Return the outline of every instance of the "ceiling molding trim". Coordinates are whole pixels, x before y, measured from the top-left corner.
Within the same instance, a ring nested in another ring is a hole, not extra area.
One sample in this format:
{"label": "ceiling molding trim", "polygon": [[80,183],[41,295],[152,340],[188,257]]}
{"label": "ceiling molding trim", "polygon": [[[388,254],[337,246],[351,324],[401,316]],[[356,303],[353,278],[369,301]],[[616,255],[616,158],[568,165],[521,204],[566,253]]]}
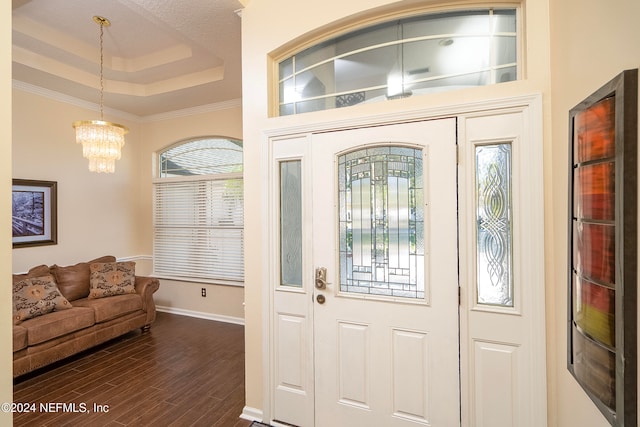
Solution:
{"label": "ceiling molding trim", "polygon": [[68,80],[75,82],[84,86],[99,90],[99,85],[95,84],[99,81],[97,75],[92,73],[75,67],[52,58],[43,56],[20,47],[12,46],[12,61],[21,65]]}
{"label": "ceiling molding trim", "polygon": [[[12,31],[42,43],[50,47],[72,53],[78,57],[93,63],[100,63],[95,59],[96,46],[81,40],[77,40],[65,33],[56,29],[26,17],[14,13],[12,19]],[[17,47],[13,42],[12,44],[13,50]]]}
{"label": "ceiling molding trim", "polygon": [[[94,111],[98,113],[100,112],[100,108],[99,104],[90,102],[55,91],[14,79],[12,79],[12,88],[37,95],[61,102]],[[136,122],[142,121],[141,117],[136,115],[107,107],[104,107],[104,114]]]}
{"label": "ceiling molding trim", "polygon": [[[94,64],[99,64],[100,60],[96,56],[96,46],[81,40],[74,39],[66,34],[48,26],[22,16],[14,16],[12,20],[12,30],[26,37],[30,38],[50,48],[58,49]],[[152,68],[190,59],[194,56],[193,50],[188,44],[180,43],[168,48],[132,58],[113,56],[108,52],[104,52],[104,67],[115,71],[131,73],[142,71]],[[28,53],[37,58],[48,58],[46,53],[42,54],[32,50]],[[22,47],[12,44],[13,51]]]}
{"label": "ceiling molding trim", "polygon": [[[145,116],[144,117],[114,109],[103,107],[106,114],[139,123],[148,123],[208,113],[223,110],[242,107],[242,100],[239,98],[232,100],[209,104]],[[94,111],[100,113],[99,104],[94,103],[83,100],[55,91],[13,79],[12,84],[13,89],[19,90],[48,98],[57,101]]]}
{"label": "ceiling molding trim", "polygon": [[180,44],[160,51],[153,52],[149,54],[130,59],[121,57],[110,57],[110,68],[115,71],[119,71],[129,73],[134,73],[150,69],[156,67],[187,60],[193,58],[193,53],[192,48],[184,44]]}
{"label": "ceiling molding trim", "polygon": [[142,122],[155,122],[201,114],[204,114],[217,111],[235,108],[242,107],[242,100],[239,98],[227,101],[226,101],[178,110],[146,116],[142,118]]}
{"label": "ceiling molding trim", "polygon": [[[104,79],[104,92],[125,95],[138,96],[142,97],[168,93],[173,91],[224,80],[224,66],[218,66],[188,74],[149,83],[135,83],[119,80]],[[92,73],[74,67],[54,59],[35,54],[25,49],[14,46],[12,54],[14,62],[82,85],[97,90],[101,88],[96,85],[98,77]]]}

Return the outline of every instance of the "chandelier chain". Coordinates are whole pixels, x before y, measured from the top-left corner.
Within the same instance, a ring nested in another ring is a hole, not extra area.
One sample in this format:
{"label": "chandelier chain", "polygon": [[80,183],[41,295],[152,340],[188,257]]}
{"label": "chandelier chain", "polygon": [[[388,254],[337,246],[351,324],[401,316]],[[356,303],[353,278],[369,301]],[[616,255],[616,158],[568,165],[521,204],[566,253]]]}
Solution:
{"label": "chandelier chain", "polygon": [[103,64],[104,60],[103,49],[104,25],[103,23],[100,23],[100,119],[103,120],[103,94],[104,90],[103,75]]}

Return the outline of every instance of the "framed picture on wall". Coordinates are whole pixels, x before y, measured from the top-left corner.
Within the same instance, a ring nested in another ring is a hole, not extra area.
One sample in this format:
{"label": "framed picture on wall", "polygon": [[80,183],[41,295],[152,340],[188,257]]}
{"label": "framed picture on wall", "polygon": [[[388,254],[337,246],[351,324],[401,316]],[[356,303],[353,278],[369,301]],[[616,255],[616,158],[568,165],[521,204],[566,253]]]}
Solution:
{"label": "framed picture on wall", "polygon": [[637,116],[638,70],[627,70],[616,77],[571,110],[569,120],[569,168],[568,335],[568,369],[610,423],[616,426],[637,426],[637,303],[636,299],[637,275],[637,195],[638,149]]}
{"label": "framed picture on wall", "polygon": [[57,244],[57,182],[19,179],[13,179],[12,192],[12,239],[14,248]]}

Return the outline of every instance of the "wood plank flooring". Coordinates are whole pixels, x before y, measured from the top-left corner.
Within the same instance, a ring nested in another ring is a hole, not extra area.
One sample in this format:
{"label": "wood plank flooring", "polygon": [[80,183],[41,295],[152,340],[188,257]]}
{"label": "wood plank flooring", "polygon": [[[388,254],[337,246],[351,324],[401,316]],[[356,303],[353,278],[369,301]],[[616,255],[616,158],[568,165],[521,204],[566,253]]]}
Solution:
{"label": "wood plank flooring", "polygon": [[244,330],[242,326],[158,312],[156,323],[148,333],[134,332],[37,372],[18,378],[14,381],[14,403],[27,403],[35,412],[14,413],[14,426],[200,426],[245,427],[252,423],[238,418],[244,406]]}

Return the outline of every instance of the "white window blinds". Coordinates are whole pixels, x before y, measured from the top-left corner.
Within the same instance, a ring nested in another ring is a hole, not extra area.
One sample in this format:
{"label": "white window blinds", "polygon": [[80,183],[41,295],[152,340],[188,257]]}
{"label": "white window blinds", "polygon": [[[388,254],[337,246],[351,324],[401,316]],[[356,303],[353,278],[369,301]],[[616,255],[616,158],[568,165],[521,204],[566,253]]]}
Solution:
{"label": "white window blinds", "polygon": [[154,274],[160,277],[234,283],[241,284],[244,279],[243,246],[243,182],[241,173],[183,177],[181,178],[162,178],[154,181]]}

